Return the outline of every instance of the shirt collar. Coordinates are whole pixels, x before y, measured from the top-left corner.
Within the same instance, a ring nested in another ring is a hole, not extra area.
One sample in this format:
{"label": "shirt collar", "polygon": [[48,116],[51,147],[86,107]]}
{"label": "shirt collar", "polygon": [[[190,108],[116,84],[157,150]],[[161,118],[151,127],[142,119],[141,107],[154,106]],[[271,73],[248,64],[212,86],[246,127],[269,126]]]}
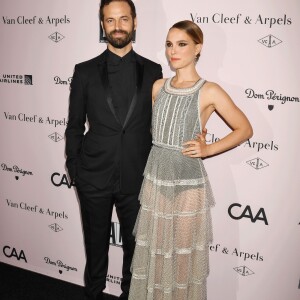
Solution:
{"label": "shirt collar", "polygon": [[133,49],[130,50],[125,56],[121,57],[112,52],[108,49],[108,60],[107,58],[108,64],[114,65],[118,65],[122,62],[123,63],[135,62],[135,57]]}

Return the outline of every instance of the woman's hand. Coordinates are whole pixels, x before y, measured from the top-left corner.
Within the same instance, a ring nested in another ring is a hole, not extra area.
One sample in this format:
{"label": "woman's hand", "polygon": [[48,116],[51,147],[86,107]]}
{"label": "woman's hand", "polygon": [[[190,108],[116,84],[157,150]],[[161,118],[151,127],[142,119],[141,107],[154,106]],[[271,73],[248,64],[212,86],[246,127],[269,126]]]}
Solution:
{"label": "woman's hand", "polygon": [[204,128],[201,134],[197,134],[197,138],[193,140],[185,142],[183,145],[186,148],[182,150],[182,152],[184,156],[188,156],[192,158],[203,158],[209,156],[208,147],[209,147],[206,143],[206,138],[207,130],[208,129]]}

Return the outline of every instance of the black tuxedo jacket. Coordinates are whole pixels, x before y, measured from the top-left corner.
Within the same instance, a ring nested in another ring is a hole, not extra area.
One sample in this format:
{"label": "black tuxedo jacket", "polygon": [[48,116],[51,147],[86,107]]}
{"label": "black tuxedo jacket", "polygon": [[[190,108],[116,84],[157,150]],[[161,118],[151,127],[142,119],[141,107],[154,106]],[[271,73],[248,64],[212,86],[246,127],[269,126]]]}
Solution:
{"label": "black tuxedo jacket", "polygon": [[[68,123],[66,130],[66,163],[71,180],[78,179],[84,181],[100,189],[104,189],[117,170],[120,174],[121,191],[126,194],[139,192],[145,165],[152,143],[152,139],[150,131],[152,106],[151,96],[153,83],[162,76],[161,66],[135,53],[136,61],[136,90],[129,108],[125,122],[121,124],[114,108],[108,81],[107,62],[108,49],[99,56],[88,61],[76,65],[71,86]],[[88,130],[84,135],[86,123]]]}

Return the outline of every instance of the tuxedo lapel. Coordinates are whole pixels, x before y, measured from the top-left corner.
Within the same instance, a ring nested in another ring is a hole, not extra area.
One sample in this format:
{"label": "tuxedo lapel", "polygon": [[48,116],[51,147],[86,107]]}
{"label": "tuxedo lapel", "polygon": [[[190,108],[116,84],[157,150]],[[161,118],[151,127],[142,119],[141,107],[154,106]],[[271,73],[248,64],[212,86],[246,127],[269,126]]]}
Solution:
{"label": "tuxedo lapel", "polygon": [[104,91],[104,97],[105,97],[109,107],[111,111],[117,122],[121,124],[121,123],[117,114],[114,108],[111,92],[109,85],[108,73],[107,62],[107,49],[102,55],[100,58],[98,65],[99,76],[100,76]]}
{"label": "tuxedo lapel", "polygon": [[138,96],[139,96],[142,85],[143,80],[144,68],[143,64],[141,62],[137,56],[137,54],[135,54],[136,56],[136,87],[135,92],[130,105],[125,121],[123,125],[123,127],[124,129],[132,115],[132,114],[137,103]]}

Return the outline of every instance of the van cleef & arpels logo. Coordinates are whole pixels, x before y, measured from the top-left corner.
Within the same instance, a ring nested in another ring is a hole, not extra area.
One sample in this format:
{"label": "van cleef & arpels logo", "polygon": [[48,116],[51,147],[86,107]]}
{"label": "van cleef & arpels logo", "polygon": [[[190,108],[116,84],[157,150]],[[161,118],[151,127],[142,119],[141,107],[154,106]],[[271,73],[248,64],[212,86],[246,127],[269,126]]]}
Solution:
{"label": "van cleef & arpels logo", "polygon": [[242,259],[246,262],[247,261],[252,261],[263,262],[264,258],[259,251],[244,251],[246,250],[241,251],[238,247],[232,248],[228,247],[218,243],[216,244],[212,244],[208,246],[210,252],[214,253],[218,253],[224,255],[229,255],[241,258]]}
{"label": "van cleef & arpels logo", "polygon": [[193,22],[202,24],[205,23],[228,24],[236,25],[240,24],[253,25],[263,25],[271,28],[275,26],[287,26],[292,25],[292,19],[285,14],[280,17],[275,17],[265,16],[261,14],[255,16],[245,15],[238,13],[230,15],[220,12],[216,12],[209,16],[204,16],[197,13],[190,13],[190,17]]}
{"label": "van cleef & arpels logo", "polygon": [[269,48],[271,48],[278,45],[278,44],[282,43],[282,41],[276,37],[270,34],[270,35],[264,37],[258,40],[258,42],[265,46]]}
{"label": "van cleef & arpels logo", "polygon": [[65,118],[58,119],[48,116],[41,116],[36,114],[24,113],[25,112],[19,113],[12,113],[7,111],[3,111],[5,120],[11,121],[15,121],[40,124],[52,125],[55,127],[62,126],[66,126],[67,124],[67,119]]}
{"label": "van cleef & arpels logo", "polygon": [[52,141],[57,142],[58,142],[64,139],[64,137],[58,133],[56,132],[53,133],[48,136]]}
{"label": "van cleef & arpels logo", "polygon": [[233,268],[237,273],[243,276],[247,276],[255,274],[254,272],[247,267],[245,266],[238,266],[240,267]]}
{"label": "van cleef & arpels logo", "polygon": [[265,168],[269,166],[269,164],[263,160],[259,158],[256,158],[252,159],[248,161],[247,160],[247,164],[251,166],[253,168],[257,170],[259,170]]}
{"label": "van cleef & arpels logo", "polygon": [[55,232],[59,232],[63,230],[63,229],[59,224],[55,223],[52,224],[48,226],[51,230]]}
{"label": "van cleef & arpels logo", "polygon": [[48,36],[49,39],[56,43],[60,42],[61,40],[65,38],[65,36],[64,36],[58,32],[55,32]]}
{"label": "van cleef & arpels logo", "polygon": [[49,15],[45,17],[35,16],[26,16],[24,15],[12,17],[6,16],[2,16],[2,23],[5,25],[53,25],[56,27],[59,25],[69,24],[71,22],[69,17],[65,14],[64,16],[54,17]]}
{"label": "van cleef & arpels logo", "polygon": [[19,202],[8,199],[5,199],[8,208],[15,209],[19,209],[29,213],[37,213],[41,215],[48,216],[55,219],[55,220],[59,219],[66,220],[69,218],[67,213],[64,211],[57,211],[52,209],[48,207],[42,207],[35,204],[29,204],[25,201]]}

